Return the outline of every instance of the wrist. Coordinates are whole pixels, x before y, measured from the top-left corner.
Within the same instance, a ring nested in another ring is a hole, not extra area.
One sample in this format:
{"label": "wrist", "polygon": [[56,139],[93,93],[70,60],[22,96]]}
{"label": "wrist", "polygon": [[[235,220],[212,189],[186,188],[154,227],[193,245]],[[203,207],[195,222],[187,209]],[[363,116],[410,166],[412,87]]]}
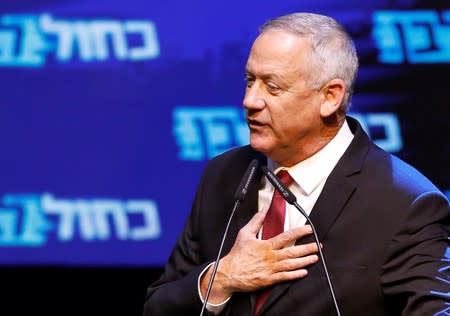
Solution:
{"label": "wrist", "polygon": [[[224,273],[220,270],[222,266],[221,262],[219,260],[219,266],[217,269],[209,296],[208,303],[215,304],[219,304],[227,300],[231,297],[232,293],[229,289],[230,288],[227,284],[228,278],[226,277],[226,273]],[[200,280],[200,286],[202,298],[205,299],[207,290],[213,272],[215,263],[213,263],[203,275]]]}

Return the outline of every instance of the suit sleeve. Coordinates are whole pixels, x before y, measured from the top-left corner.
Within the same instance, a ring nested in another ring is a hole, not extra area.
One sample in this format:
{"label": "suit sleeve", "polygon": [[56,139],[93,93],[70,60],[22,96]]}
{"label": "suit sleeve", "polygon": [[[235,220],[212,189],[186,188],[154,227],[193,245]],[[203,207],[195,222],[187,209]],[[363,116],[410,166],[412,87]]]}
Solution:
{"label": "suit sleeve", "polygon": [[394,306],[396,310],[396,315],[448,315],[450,308],[450,265],[449,236],[450,210],[448,201],[441,192],[426,192],[414,199],[398,226],[397,230],[387,248],[387,255],[382,270],[381,279],[385,296],[390,306]]}
{"label": "suit sleeve", "polygon": [[194,200],[191,212],[171,254],[161,277],[155,282],[148,287],[145,299],[143,315],[148,316],[171,315],[199,315],[202,305],[198,292],[198,279],[202,271],[210,262],[201,262],[199,255],[199,239],[196,232],[196,219],[198,211],[198,206],[201,194],[201,184]]}

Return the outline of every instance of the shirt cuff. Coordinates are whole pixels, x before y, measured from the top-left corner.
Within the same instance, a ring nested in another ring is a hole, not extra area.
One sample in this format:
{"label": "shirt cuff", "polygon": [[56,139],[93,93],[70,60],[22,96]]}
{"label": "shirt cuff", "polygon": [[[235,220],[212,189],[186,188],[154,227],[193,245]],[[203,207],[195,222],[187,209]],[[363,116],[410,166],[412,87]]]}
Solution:
{"label": "shirt cuff", "polygon": [[[214,313],[212,314],[217,315],[221,312],[222,312],[231,297],[229,297],[224,301],[218,304],[212,304],[208,302],[206,306],[206,310],[209,312]],[[204,269],[200,274],[198,280],[198,290],[199,296],[202,302],[204,304],[204,300],[201,293],[200,282],[201,279],[204,274],[215,262],[213,262],[204,268]]]}

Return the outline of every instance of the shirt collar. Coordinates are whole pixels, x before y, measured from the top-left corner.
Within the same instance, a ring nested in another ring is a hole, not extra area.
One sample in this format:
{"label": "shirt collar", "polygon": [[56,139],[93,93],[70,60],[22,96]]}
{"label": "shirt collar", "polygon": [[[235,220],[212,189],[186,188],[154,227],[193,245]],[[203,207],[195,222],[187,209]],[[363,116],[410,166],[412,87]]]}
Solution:
{"label": "shirt collar", "polygon": [[275,173],[282,169],[288,170],[289,173],[295,182],[306,195],[310,195],[314,190],[324,179],[328,177],[331,172],[350,144],[354,136],[349,127],[347,121],[344,121],[344,123],[334,138],[325,146],[319,151],[312,156],[289,168],[286,168],[278,165],[268,157],[268,168]]}

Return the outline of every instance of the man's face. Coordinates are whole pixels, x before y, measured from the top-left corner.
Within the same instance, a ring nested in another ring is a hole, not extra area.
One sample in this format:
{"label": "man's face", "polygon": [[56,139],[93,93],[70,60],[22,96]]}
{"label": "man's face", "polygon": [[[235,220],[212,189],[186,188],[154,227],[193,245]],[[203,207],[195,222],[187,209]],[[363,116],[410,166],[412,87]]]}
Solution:
{"label": "man's face", "polygon": [[320,112],[321,97],[319,91],[312,88],[305,79],[311,74],[307,73],[309,66],[306,56],[310,49],[308,40],[280,30],[269,30],[258,36],[253,45],[246,65],[246,76],[247,84],[243,104],[247,114],[247,120],[250,131],[250,143],[253,148],[267,155],[279,163],[286,165],[297,162],[303,146],[311,147],[320,132],[321,123]]}

